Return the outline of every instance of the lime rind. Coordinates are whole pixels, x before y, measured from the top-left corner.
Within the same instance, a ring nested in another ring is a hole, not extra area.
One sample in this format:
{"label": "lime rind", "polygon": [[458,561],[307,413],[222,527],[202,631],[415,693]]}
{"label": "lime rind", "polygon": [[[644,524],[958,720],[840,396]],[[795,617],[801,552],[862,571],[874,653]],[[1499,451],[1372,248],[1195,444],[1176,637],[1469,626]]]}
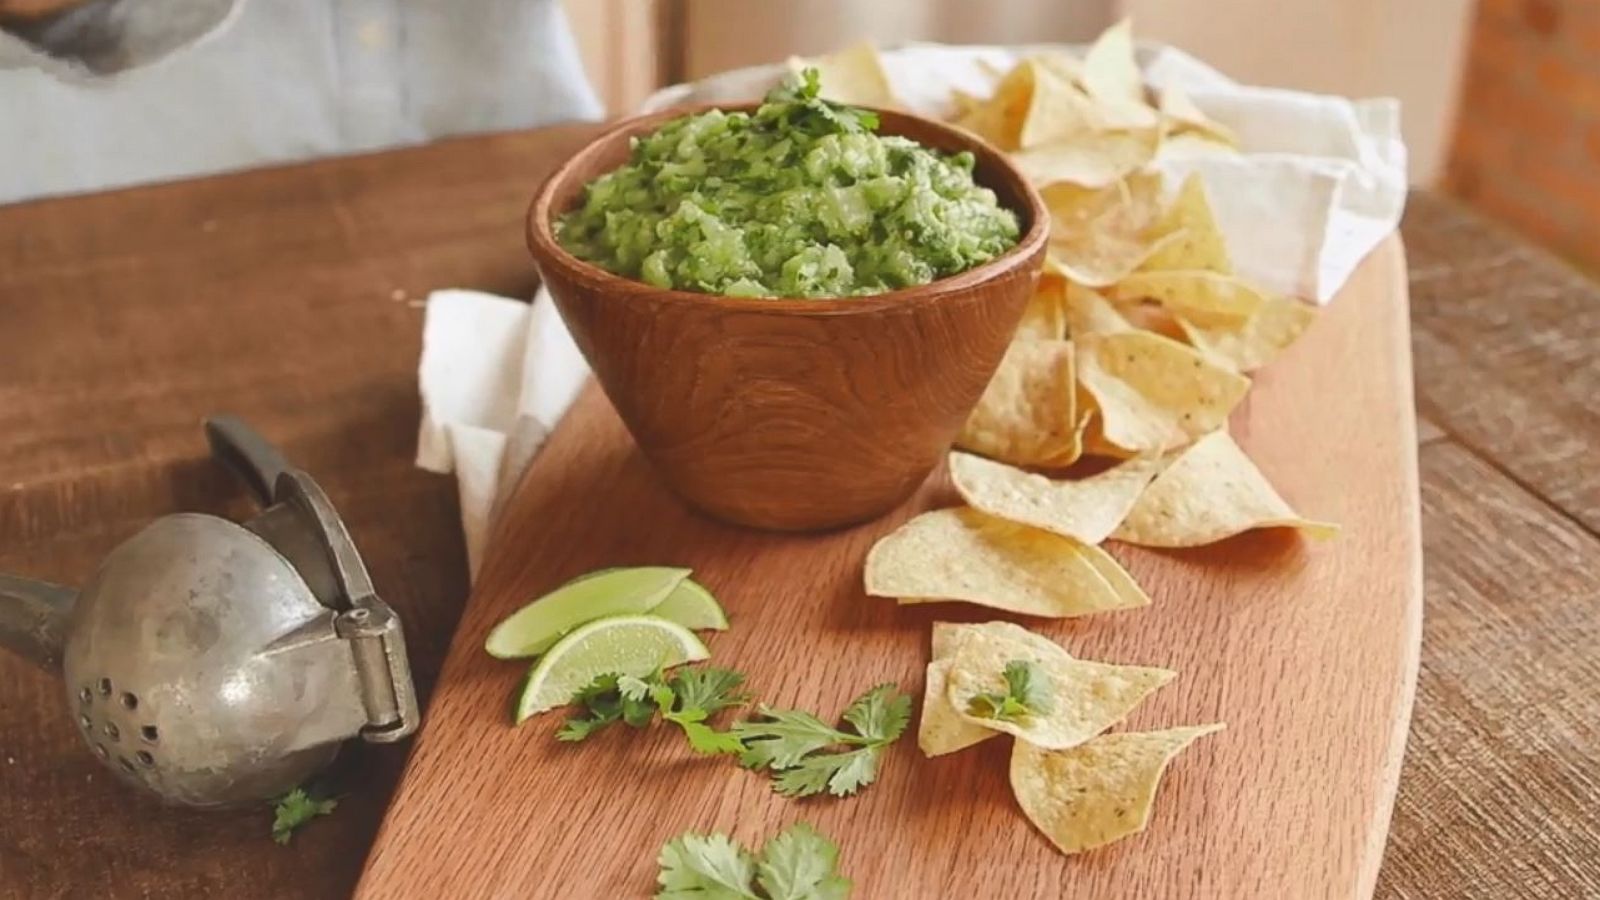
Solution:
{"label": "lime rind", "polygon": [[519,723],[536,714],[570,703],[573,697],[599,675],[616,674],[643,678],[659,670],[709,658],[709,649],[689,628],[656,615],[611,615],[585,624],[564,635],[530,670],[517,699],[515,721]]}
{"label": "lime rind", "polygon": [[573,579],[523,607],[496,626],[485,640],[485,650],[492,656],[503,659],[517,659],[537,656],[552,647],[563,635],[584,624],[605,616],[647,613],[670,595],[690,574],[689,568],[650,566],[603,570]]}

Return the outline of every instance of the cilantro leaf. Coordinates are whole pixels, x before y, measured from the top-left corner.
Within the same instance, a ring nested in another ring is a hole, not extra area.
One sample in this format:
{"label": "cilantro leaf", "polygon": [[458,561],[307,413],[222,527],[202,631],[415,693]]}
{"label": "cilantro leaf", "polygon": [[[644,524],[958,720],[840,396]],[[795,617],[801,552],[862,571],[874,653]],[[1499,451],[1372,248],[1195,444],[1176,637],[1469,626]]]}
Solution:
{"label": "cilantro leaf", "polygon": [[581,742],[591,736],[596,732],[616,722],[620,717],[620,712],[613,714],[592,714],[588,717],[576,716],[569,718],[556,733],[557,740],[567,742]]}
{"label": "cilantro leaf", "polygon": [[879,747],[864,747],[840,753],[815,755],[805,758],[798,766],[776,772],[773,788],[781,795],[792,797],[805,797],[826,791],[835,797],[851,796],[876,778],[879,755]]}
{"label": "cilantro leaf", "polygon": [[621,685],[625,677],[612,672],[598,676],[577,692],[572,704],[584,707],[587,714],[574,715],[559,729],[556,736],[559,741],[580,742],[617,721],[624,721],[635,727],[644,727],[653,715],[653,709],[648,702],[626,699]]}
{"label": "cilantro leaf", "polygon": [[808,712],[796,710],[780,710],[761,705],[757,711],[764,718],[760,721],[747,720],[736,723],[731,730],[744,742],[745,749],[741,756],[741,764],[752,769],[783,769],[797,766],[805,756],[837,743],[853,743],[861,738],[846,734],[824,723]]}
{"label": "cilantro leaf", "polygon": [[273,841],[286,846],[291,841],[294,832],[316,817],[331,814],[339,802],[334,798],[320,799],[312,798],[303,788],[295,788],[275,803],[275,815],[272,831]]}
{"label": "cilantro leaf", "polygon": [[1006,664],[1002,674],[1007,686],[1005,693],[986,692],[973,696],[968,703],[968,713],[978,717],[1016,722],[1024,720],[1036,715],[1047,715],[1053,708],[1053,689],[1048,674],[1034,662],[1025,660],[1012,660]]}
{"label": "cilantro leaf", "polygon": [[701,835],[686,833],[670,841],[661,849],[658,859],[660,867],[658,900],[760,900],[749,888],[755,872],[755,860],[749,852],[723,834]]}
{"label": "cilantro leaf", "polygon": [[849,796],[876,779],[882,749],[902,735],[910,716],[910,700],[891,683],[877,686],[855,700],[847,709],[843,718],[855,729],[854,733],[840,730],[803,711],[759,708],[761,719],[736,723],[732,730],[746,746],[740,762],[749,768],[773,772],[775,790],[784,796],[805,797],[826,791],[836,796]]}
{"label": "cilantro leaf", "polygon": [[732,732],[718,731],[700,722],[680,722],[679,723],[691,747],[695,752],[707,755],[720,754],[737,754],[743,750],[743,745],[739,737]]}
{"label": "cilantro leaf", "polygon": [[822,98],[820,72],[813,66],[791,75],[767,94],[756,115],[760,121],[775,123],[787,129],[819,136],[831,134],[850,134],[875,131],[880,123],[878,115],[873,111],[834,103]]}
{"label": "cilantro leaf", "polygon": [[796,823],[769,840],[757,857],[724,834],[699,835],[688,831],[666,843],[658,856],[659,866],[657,900],[846,900],[852,883],[837,872],[839,849],[807,823]]}
{"label": "cilantro leaf", "polygon": [[696,668],[686,668],[675,671],[667,682],[685,708],[695,708],[704,710],[708,718],[723,709],[741,705],[749,699],[749,695],[739,690],[746,678],[742,673],[729,669],[708,666]]}
{"label": "cilantro leaf", "polygon": [[762,851],[757,867],[757,881],[770,900],[842,900],[848,896],[852,882],[837,873],[838,847],[808,824],[799,821],[768,841]]}
{"label": "cilantro leaf", "polygon": [[910,719],[911,705],[909,696],[897,692],[897,685],[891,682],[877,685],[852,703],[843,714],[843,718],[852,725],[863,737],[873,741],[894,740],[903,732]]}
{"label": "cilantro leaf", "polygon": [[643,679],[628,675],[615,676],[617,689],[622,698],[635,701],[647,699],[654,684],[659,683],[659,674],[649,676],[649,680]]}
{"label": "cilantro leaf", "polygon": [[642,678],[627,675],[607,674],[599,676],[578,692],[574,702],[587,708],[586,713],[573,716],[556,732],[558,741],[581,742],[596,732],[619,720],[635,728],[646,728],[660,712],[662,719],[682,728],[692,749],[700,753],[737,753],[743,748],[737,737],[729,733],[717,731],[704,723],[717,711],[744,703],[748,696],[738,691],[745,676],[732,670],[706,667],[697,669],[680,669],[667,678],[659,671]]}

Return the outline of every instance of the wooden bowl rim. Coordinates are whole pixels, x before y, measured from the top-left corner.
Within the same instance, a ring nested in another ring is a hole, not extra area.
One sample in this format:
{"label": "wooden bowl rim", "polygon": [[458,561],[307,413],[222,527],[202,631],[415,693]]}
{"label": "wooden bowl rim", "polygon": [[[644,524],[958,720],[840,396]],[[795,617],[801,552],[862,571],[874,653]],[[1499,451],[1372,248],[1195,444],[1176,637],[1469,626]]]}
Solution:
{"label": "wooden bowl rim", "polygon": [[[894,110],[872,109],[880,116],[881,134],[901,134],[896,124],[910,122],[942,133],[951,146],[959,146],[983,160],[985,167],[1011,182],[1012,193],[1020,196],[1026,208],[1011,211],[1027,218],[1027,229],[1012,248],[996,258],[965,271],[924,284],[867,296],[834,298],[750,298],[661,288],[616,274],[571,255],[553,236],[553,200],[591,157],[671,119],[717,109],[727,112],[754,111],[758,103],[721,104],[705,103],[674,107],[621,120],[593,138],[545,180],[533,199],[526,217],[527,246],[540,266],[551,265],[563,270],[565,277],[584,281],[599,291],[674,303],[693,303],[709,309],[789,315],[832,316],[873,312],[895,307],[913,307],[935,301],[951,292],[974,288],[1023,266],[1036,265],[1048,236],[1050,216],[1039,193],[1001,151],[971,132],[933,119]],[[979,182],[994,191],[994,184]]]}

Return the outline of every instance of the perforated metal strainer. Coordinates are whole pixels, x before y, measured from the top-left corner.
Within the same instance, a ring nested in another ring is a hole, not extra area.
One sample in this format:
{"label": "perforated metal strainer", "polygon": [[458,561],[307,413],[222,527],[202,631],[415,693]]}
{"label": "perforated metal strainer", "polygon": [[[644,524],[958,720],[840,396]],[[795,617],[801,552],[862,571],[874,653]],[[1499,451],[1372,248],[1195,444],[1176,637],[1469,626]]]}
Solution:
{"label": "perforated metal strainer", "polygon": [[415,730],[418,714],[400,621],[376,592],[343,524],[316,483],[240,420],[222,415],[204,423],[213,454],[245,478],[266,509],[243,525],[209,515],[182,513],[160,518],[114,549],[82,591],[0,574],[0,644],[48,668],[61,668],[74,721],[88,744],[123,780],[179,804],[204,807],[233,805],[280,796],[329,763],[343,739],[394,742]]}

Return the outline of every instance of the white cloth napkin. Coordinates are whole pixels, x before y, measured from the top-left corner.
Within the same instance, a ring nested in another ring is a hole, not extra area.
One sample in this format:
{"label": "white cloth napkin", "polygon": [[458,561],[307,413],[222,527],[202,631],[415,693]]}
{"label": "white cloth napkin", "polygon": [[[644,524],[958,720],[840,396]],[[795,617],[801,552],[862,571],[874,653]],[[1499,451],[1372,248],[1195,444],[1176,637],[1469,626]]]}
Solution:
{"label": "white cloth napkin", "polygon": [[[1158,88],[1180,86],[1204,112],[1233,129],[1242,141],[1240,156],[1166,160],[1161,165],[1172,188],[1190,171],[1200,171],[1239,274],[1277,292],[1328,303],[1366,254],[1396,227],[1406,198],[1406,151],[1399,133],[1399,101],[1387,98],[1362,100],[1240,85],[1178,49],[1147,45],[1139,51],[1147,82]],[[423,404],[417,464],[424,469],[457,474],[469,561],[474,577],[498,503],[574,399],[589,371],[543,289],[531,305],[470,291],[437,291],[429,296],[419,377]],[[986,95],[1002,73],[1025,55],[1039,50],[1081,52],[1081,46],[969,47],[916,44],[884,52],[884,63],[894,91],[910,111],[936,117],[951,113],[951,88]],[[645,101],[645,111],[688,102],[729,102],[757,99],[788,70],[781,64],[730,71],[694,84],[666,88]]]}
{"label": "white cloth napkin", "polygon": [[423,408],[416,465],[431,472],[456,473],[470,575],[475,579],[489,530],[501,501],[583,385],[589,369],[543,288],[531,304],[464,289],[432,291],[427,301],[419,377]]}

